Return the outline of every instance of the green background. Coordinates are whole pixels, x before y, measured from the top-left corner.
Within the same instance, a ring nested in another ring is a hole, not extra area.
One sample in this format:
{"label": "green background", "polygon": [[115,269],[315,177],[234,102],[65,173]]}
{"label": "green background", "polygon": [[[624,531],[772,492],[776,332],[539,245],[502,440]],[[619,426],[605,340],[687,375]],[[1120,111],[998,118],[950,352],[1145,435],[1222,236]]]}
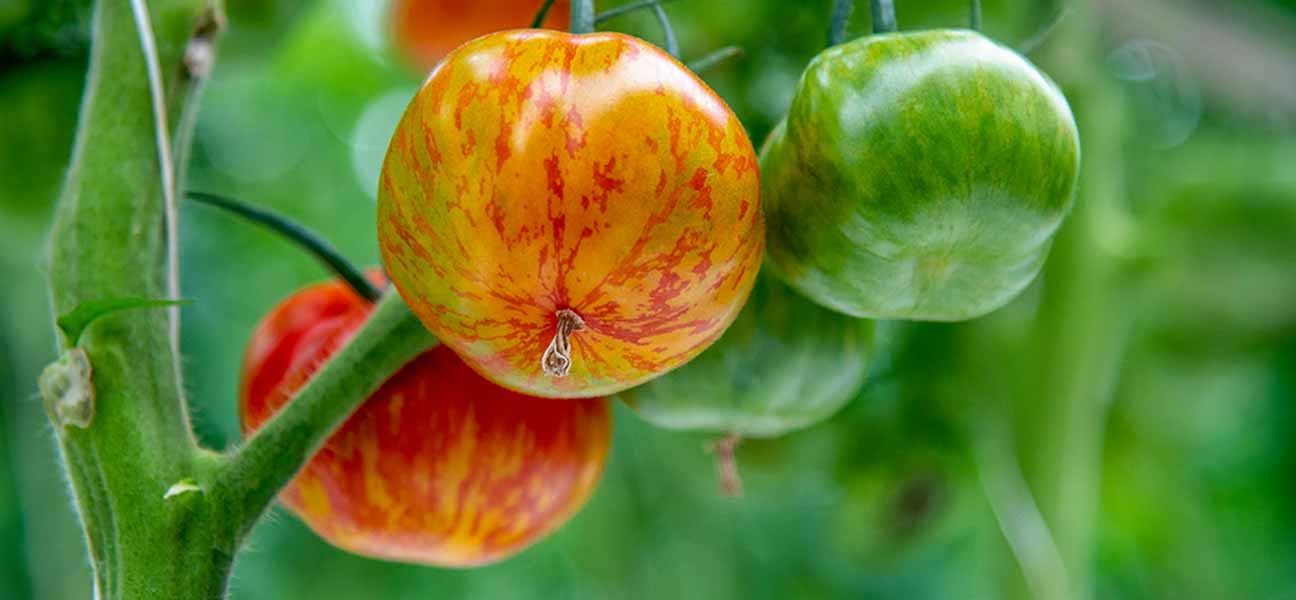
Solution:
{"label": "green background", "polygon": [[[882,323],[882,350],[864,392],[831,421],[781,439],[747,442],[738,453],[748,493],[738,500],[717,496],[706,437],[652,429],[619,406],[611,461],[597,495],[570,524],[536,547],[502,564],[464,572],[377,562],[333,550],[279,508],[258,528],[234,570],[234,598],[988,598],[1029,595],[1036,580],[1063,572],[1086,595],[1105,598],[1296,598],[1296,134],[1296,1],[1100,1],[1066,13],[1031,56],[1068,91],[1081,126],[1087,166],[1080,199],[1100,205],[1067,221],[1062,234],[1080,222],[1094,236],[1059,253],[1039,282],[1009,307],[974,323],[957,325]],[[419,80],[389,49],[380,3],[333,0],[227,0],[229,24],[202,107],[189,187],[228,194],[277,209],[320,231],[357,262],[376,264],[373,191],[388,134]],[[0,0],[0,598],[89,598],[89,569],[34,380],[55,353],[43,268],[50,211],[70,149],[85,66],[85,3],[77,1]],[[293,290],[325,276],[316,264],[274,236],[205,207],[189,205],[183,216],[184,353],[195,428],[211,448],[237,444],[235,397],[243,346],[260,315]],[[786,108],[799,71],[824,44],[830,1],[681,0],[668,5],[687,59],[733,43],[746,54],[703,75],[739,114],[757,145]],[[1018,46],[1045,30],[1059,10],[1052,2],[986,2],[985,32],[1008,46]],[[961,26],[968,16],[962,0],[897,0],[901,29]],[[647,13],[619,18],[603,26],[661,41],[655,22]],[[1057,347],[1076,349],[1098,368],[1036,357]],[[1073,402],[1048,383],[1070,376],[1080,393]],[[868,31],[862,2],[849,27],[853,36]],[[1102,277],[1077,277],[1089,265],[1108,265]],[[1049,282],[1078,282],[1060,295]]]}

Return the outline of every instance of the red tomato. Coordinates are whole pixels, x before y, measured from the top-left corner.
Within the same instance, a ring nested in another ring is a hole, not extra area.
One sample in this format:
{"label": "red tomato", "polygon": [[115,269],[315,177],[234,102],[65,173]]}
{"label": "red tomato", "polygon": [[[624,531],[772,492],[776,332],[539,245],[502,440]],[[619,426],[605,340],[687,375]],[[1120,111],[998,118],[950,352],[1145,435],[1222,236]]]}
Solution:
{"label": "red tomato", "polygon": [[[441,58],[458,46],[478,36],[496,31],[529,27],[543,0],[395,0],[392,10],[392,24],[397,43],[403,54],[418,67],[426,71],[431,70]],[[542,26],[555,29],[566,29],[570,16],[570,0],[555,1]]]}
{"label": "red tomato", "polygon": [[484,376],[505,387],[544,397],[590,397],[627,389],[681,365],[709,346],[733,321],[752,288],[765,243],[756,155],[742,126],[727,105],[697,77],[660,49],[630,36],[613,33],[580,34],[529,30],[489,34],[460,47],[443,61],[412,100],[391,141],[380,180],[378,234],[384,262],[397,289],[428,328]]}
{"label": "red tomato", "polygon": [[[519,552],[565,523],[589,499],[605,466],[611,430],[610,412],[606,400],[558,401],[526,397],[491,384],[467,367],[449,348],[440,345],[403,367],[351,416],[281,494],[281,501],[326,540],[348,551],[377,558],[446,566],[473,566],[497,561]],[[372,307],[339,282],[316,285],[296,293],[271,312],[257,328],[245,357],[239,415],[246,436],[270,418],[359,327]]]}

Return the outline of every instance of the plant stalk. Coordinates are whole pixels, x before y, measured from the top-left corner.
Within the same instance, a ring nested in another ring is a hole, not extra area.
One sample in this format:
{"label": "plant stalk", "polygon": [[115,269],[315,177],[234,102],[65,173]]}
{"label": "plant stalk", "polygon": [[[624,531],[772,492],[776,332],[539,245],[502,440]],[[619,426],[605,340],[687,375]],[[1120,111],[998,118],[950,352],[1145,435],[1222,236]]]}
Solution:
{"label": "plant stalk", "polygon": [[888,33],[897,31],[897,22],[893,0],[870,0],[870,6],[872,22],[872,30],[874,34]]}
{"label": "plant stalk", "polygon": [[289,403],[256,432],[216,473],[212,488],[217,503],[229,513],[222,520],[236,528],[240,539],[248,533],[277,495],[344,421],[398,369],[436,344],[436,340],[410,311],[398,294],[392,290],[380,300],[364,325],[349,342],[320,369]]}
{"label": "plant stalk", "polygon": [[313,256],[351,288],[360,297],[372,303],[381,299],[382,292],[367,279],[361,271],[324,239],[314,232],[277,213],[226,197],[206,192],[191,191],[186,194],[192,200],[224,210],[266,227],[288,239]]}
{"label": "plant stalk", "polygon": [[1106,419],[1132,321],[1131,297],[1120,276],[1125,260],[1105,249],[1101,239],[1116,211],[1123,211],[1126,192],[1121,139],[1125,110],[1120,94],[1098,66],[1102,64],[1092,5],[1076,9],[1079,14],[1060,35],[1066,38],[1046,62],[1063,87],[1076,116],[1084,151],[1076,200],[1071,215],[1057,237],[1047,266],[1038,318],[1032,330],[1030,378],[1016,405],[1016,447],[1023,474],[1050,530],[1065,572],[1065,586],[1043,597],[1081,599],[1093,597],[1092,569]]}
{"label": "plant stalk", "polygon": [[533,18],[530,28],[534,29],[542,27],[545,20],[555,1],[556,0],[545,0]]}
{"label": "plant stalk", "polygon": [[[95,6],[91,52],[76,138],[50,237],[51,310],[57,318],[87,304],[121,298],[172,298],[175,262],[174,204],[175,167],[165,141],[188,138],[186,133],[166,125],[186,122],[178,117],[197,86],[183,62],[188,42],[218,11],[203,0],[156,0],[149,2],[98,2]],[[195,443],[188,420],[175,343],[177,313],[169,310],[120,311],[94,321],[77,346],[91,367],[88,384],[91,419],[53,426],[86,541],[98,599],[161,597],[220,598],[231,563],[232,540],[207,525],[208,506],[191,498],[162,499],[171,483],[198,470],[202,454]]]}
{"label": "plant stalk", "polygon": [[574,34],[583,34],[592,33],[595,29],[595,21],[594,0],[573,0],[571,5],[570,22],[569,31]]}
{"label": "plant stalk", "polygon": [[851,14],[854,8],[854,0],[836,0],[833,6],[827,40],[828,47],[839,45],[845,41],[848,22]]}

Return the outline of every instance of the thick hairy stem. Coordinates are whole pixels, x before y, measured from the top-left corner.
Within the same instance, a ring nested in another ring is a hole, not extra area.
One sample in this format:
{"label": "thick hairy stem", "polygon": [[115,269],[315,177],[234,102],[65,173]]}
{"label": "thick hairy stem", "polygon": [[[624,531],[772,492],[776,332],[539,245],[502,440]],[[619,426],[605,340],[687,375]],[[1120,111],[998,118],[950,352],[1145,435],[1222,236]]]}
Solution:
{"label": "thick hairy stem", "polygon": [[569,309],[560,309],[554,314],[557,321],[556,333],[541,358],[542,371],[548,375],[556,377],[564,377],[568,375],[572,364],[570,338],[573,333],[584,329],[585,324],[582,318],[575,312]]}
{"label": "thick hairy stem", "polygon": [[[175,342],[176,314],[168,310],[131,310],[108,313],[87,326],[67,360],[86,363],[88,393],[73,399],[63,384],[47,386],[46,393],[58,392],[51,415],[93,566],[98,598],[184,597],[213,598],[221,596],[230,560],[217,558],[230,543],[200,519],[208,507],[191,499],[163,500],[169,485],[196,470],[201,454],[193,439],[184,404]],[[216,9],[201,0],[98,2],[93,16],[91,57],[72,156],[51,233],[51,303],[55,317],[76,313],[77,308],[125,298],[158,299],[174,297],[175,271],[174,193],[178,184],[169,143],[188,136],[168,125],[183,122],[178,116],[195,86],[184,64],[185,47]]]}
{"label": "thick hairy stem", "polygon": [[219,520],[237,529],[240,539],[250,530],[279,492],[348,417],[399,368],[435,345],[436,341],[411,312],[395,292],[389,292],[376,306],[365,324],[346,345],[323,366],[284,408],[269,421],[239,450],[217,470],[208,495],[226,514]]}
{"label": "thick hairy stem", "polygon": [[42,388],[90,555],[97,599],[154,598],[215,599],[223,597],[235,552],[251,527],[280,490],[342,421],[395,370],[436,342],[394,293],[379,302],[366,325],[242,450],[228,457],[198,448],[189,425],[176,350],[174,312],[155,309],[174,296],[176,255],[175,200],[183,183],[177,157],[187,156],[195,95],[214,58],[214,39],[221,22],[219,7],[204,0],[104,0],[96,5],[88,76],[71,161],[51,233],[51,302],[56,321],[65,331],[65,355],[42,376]]}

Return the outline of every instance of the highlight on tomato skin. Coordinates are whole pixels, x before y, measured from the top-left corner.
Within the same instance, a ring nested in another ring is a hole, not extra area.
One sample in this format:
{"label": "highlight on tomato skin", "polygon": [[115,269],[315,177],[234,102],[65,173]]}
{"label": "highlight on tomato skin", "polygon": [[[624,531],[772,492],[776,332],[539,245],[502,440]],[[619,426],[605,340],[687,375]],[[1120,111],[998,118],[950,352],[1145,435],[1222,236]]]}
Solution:
{"label": "highlight on tomato skin", "polygon": [[[569,520],[588,501],[605,467],[611,432],[611,413],[606,399],[550,400],[522,396],[489,383],[466,366],[448,347],[437,346],[402,368],[355,412],[282,492],[279,500],[325,540],[350,552],[375,558],[449,567],[477,566],[502,560],[537,542]],[[371,307],[338,281],[302,289],[274,309],[257,328],[245,358],[239,408],[245,436],[269,419],[362,324]]]}
{"label": "highlight on tomato skin", "polygon": [[[394,0],[390,10],[391,25],[396,44],[404,57],[415,67],[429,72],[445,55],[458,46],[478,36],[497,31],[529,27],[543,0]],[[557,0],[547,14],[542,26],[551,29],[566,29],[570,16],[570,0]]]}
{"label": "highlight on tomato skin", "polygon": [[734,113],[705,83],[660,49],[634,37],[607,32],[582,35],[525,29],[478,37],[447,56],[414,97],[393,136],[383,166],[378,195],[378,237],[384,263],[398,291],[431,332],[481,374],[498,384],[534,396],[572,398],[606,395],[649,381],[700,354],[732,323],[751,291],[764,251],[765,231],[755,150]]}

